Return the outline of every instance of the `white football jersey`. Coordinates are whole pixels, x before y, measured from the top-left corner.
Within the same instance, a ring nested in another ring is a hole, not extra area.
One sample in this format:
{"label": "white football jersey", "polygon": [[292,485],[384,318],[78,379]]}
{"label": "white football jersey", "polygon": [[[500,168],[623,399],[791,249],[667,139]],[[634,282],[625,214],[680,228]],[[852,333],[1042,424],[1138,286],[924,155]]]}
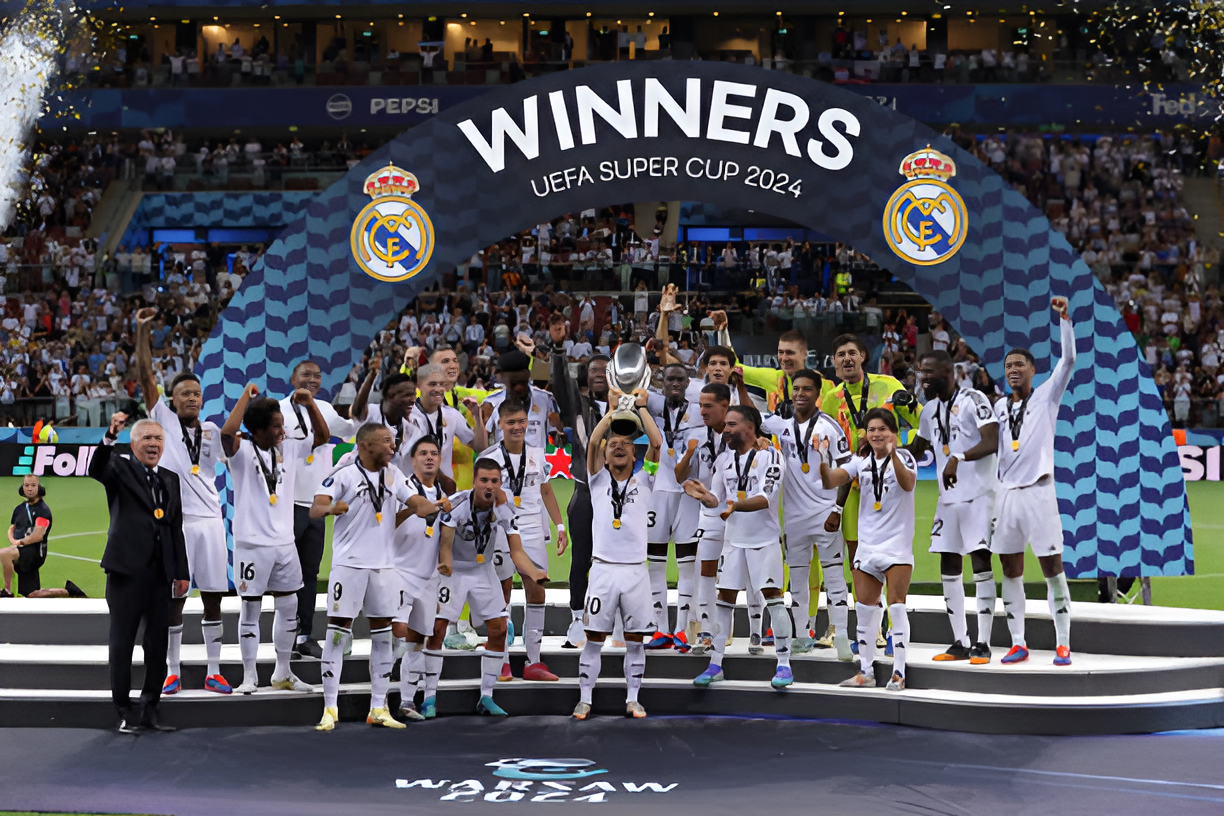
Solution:
{"label": "white football jersey", "polygon": [[[308,442],[300,458],[292,460],[297,473],[293,495],[289,497],[293,503],[306,506],[312,504],[323,479],[327,477],[333,469],[333,445],[328,441],[313,450],[308,446],[313,434],[309,411],[287,397],[279,401],[286,437]],[[328,426],[330,436],[348,440],[355,432],[355,424],[339,416],[331,404],[316,398],[315,402]]]}
{"label": "white football jersey", "polygon": [[[520,454],[512,454],[500,443],[487,449],[476,458],[492,459],[502,465],[502,488],[517,519],[520,533],[528,535],[539,535],[543,509],[541,487],[548,480],[551,469],[542,448],[526,445]],[[516,494],[514,482],[521,479],[521,484]]]}
{"label": "white football jersey", "polygon": [[431,435],[441,439],[442,446],[441,455],[441,471],[449,477],[453,478],[453,461],[454,441],[456,437],[464,444],[470,446],[475,437],[473,432],[462,412],[445,404],[432,414],[426,414],[419,399],[414,405],[410,420],[422,435]]}
{"label": "white football jersey", "polygon": [[[396,528],[393,541],[393,564],[398,570],[423,578],[431,578],[436,571],[438,560],[438,546],[440,531],[438,519],[440,513],[426,519],[412,514]],[[426,486],[413,475],[408,476],[409,494],[422,496],[433,503],[440,500],[446,495],[436,482],[431,488]]]}
{"label": "white football jersey", "polygon": [[727,501],[742,499],[763,496],[769,501],[768,508],[756,511],[731,513],[726,520],[725,541],[729,545],[746,548],[757,548],[771,544],[777,545],[780,540],[778,506],[785,467],[781,454],[772,447],[763,450],[752,449],[741,455],[730,449],[721,454],[715,463],[715,471],[710,490],[719,500],[719,506],[711,509],[717,513],[725,511]]}
{"label": "white football jersey", "polygon": [[518,534],[517,524],[511,504],[496,505],[486,510],[476,510],[471,503],[471,490],[460,492],[451,497],[452,509],[450,513],[441,513],[438,520],[440,525],[454,529],[452,552],[452,563],[454,567],[468,569],[482,567],[493,571],[494,555],[500,537]]}
{"label": "white football jersey", "polygon": [[412,495],[401,471],[392,464],[376,472],[367,471],[358,460],[339,468],[322,481],[319,495],[326,495],[333,501],[345,501],[348,505],[348,511],[335,518],[332,546],[332,566],[379,569],[393,566],[392,549],[398,503],[406,502]]}
{"label": "white football jersey", "polygon": [[[923,408],[919,423],[918,435],[931,443],[934,452],[941,504],[950,504],[970,501],[984,494],[993,492],[996,484],[997,458],[994,454],[972,461],[965,461],[958,465],[956,485],[951,489],[945,489],[942,476],[945,467],[952,454],[965,452],[981,443],[981,428],[998,422],[987,398],[980,391],[957,388],[947,402],[937,399],[929,401]],[[946,444],[948,452],[943,451]]]}
{"label": "white football jersey", "polygon": [[[861,493],[858,520],[858,539],[861,546],[884,547],[912,547],[915,524],[915,491],[901,490],[890,457],[878,461],[870,452],[867,456],[854,456],[842,467],[851,477],[859,480]],[[916,474],[918,465],[912,454],[904,450],[897,450],[898,458],[907,469]],[[881,509],[874,509],[877,501]]]}
{"label": "white football jersey", "polygon": [[[525,440],[528,445],[546,450],[548,445],[549,413],[560,413],[555,399],[551,393],[533,385],[529,387],[531,397],[528,415],[528,425]],[[491,444],[501,441],[501,431],[497,424],[500,407],[508,395],[505,388],[487,396],[483,402],[494,406],[486,426]]]}
{"label": "white football jersey", "polygon": [[[201,420],[197,429],[189,429],[183,426],[165,399],[159,398],[152,408],[151,417],[163,427],[165,443],[159,466],[169,469],[179,476],[182,507],[184,516],[220,518],[222,514],[216,483],[216,465],[227,461],[220,439],[220,429],[214,422]],[[197,473],[193,473],[193,462],[188,446],[188,437],[195,448],[198,431]]]}
{"label": "white football jersey", "polygon": [[1072,374],[1076,358],[1074,330],[1070,321],[1060,319],[1062,355],[1048,379],[1033,389],[1027,401],[1015,400],[1011,397],[1000,399],[993,407],[999,426],[999,450],[998,473],[1000,483],[1004,488],[1029,486],[1054,473],[1054,439],[1061,400]]}
{"label": "white football jersey", "polygon": [[[644,471],[635,472],[627,481],[615,482],[609,469],[605,467],[588,478],[593,515],[592,526],[593,558],[607,563],[640,564],[645,562],[647,553],[647,529],[650,500],[655,478]],[[614,485],[617,495],[623,497],[618,524],[614,503]]]}
{"label": "white football jersey", "polygon": [[772,414],[764,418],[763,428],[777,439],[785,465],[783,484],[783,511],[787,529],[797,535],[813,525],[820,527],[836,503],[838,489],[823,489],[819,471],[821,455],[813,446],[813,441],[822,438],[829,439],[829,448],[823,456],[825,462],[832,467],[839,466],[850,458],[849,443],[840,426],[828,415],[818,410],[805,422],[799,422],[797,418],[788,419]]}
{"label": "white football jersey", "polygon": [[[700,396],[702,388],[709,383],[705,380],[700,378],[690,378],[689,384],[686,390],[685,399],[693,406],[698,406],[700,403]],[[739,392],[737,387],[728,386],[730,393],[729,405],[737,405],[740,403],[739,396]],[[698,414],[698,419],[700,422],[700,417]]]}
{"label": "white football jersey", "polygon": [[662,394],[652,393],[649,398],[647,406],[663,438],[659,461],[659,471],[657,475],[654,490],[661,492],[682,492],[683,488],[676,480],[674,470],[676,462],[682,457],[687,440],[686,432],[696,427],[704,428],[697,404],[685,400],[675,407],[668,407]]}
{"label": "white football jersey", "polygon": [[[278,450],[257,450],[255,444],[248,438],[243,438],[230,462],[234,491],[234,516],[232,528],[235,541],[254,546],[275,546],[294,543],[294,497],[298,479],[302,478],[303,470],[294,466],[297,461],[302,461],[310,450],[314,440],[284,439]],[[275,490],[270,492],[265,470],[275,479]],[[276,495],[276,503],[272,504],[269,497]]]}
{"label": "white football jersey", "polygon": [[[696,439],[699,447],[691,458],[688,478],[702,482],[708,488],[712,489],[715,462],[719,456],[727,450],[727,443],[721,432],[717,432],[703,425],[686,430],[684,443],[687,448],[688,439]],[[702,528],[706,530],[722,529],[725,523],[719,516],[724,507],[708,508],[701,504],[699,511]]]}

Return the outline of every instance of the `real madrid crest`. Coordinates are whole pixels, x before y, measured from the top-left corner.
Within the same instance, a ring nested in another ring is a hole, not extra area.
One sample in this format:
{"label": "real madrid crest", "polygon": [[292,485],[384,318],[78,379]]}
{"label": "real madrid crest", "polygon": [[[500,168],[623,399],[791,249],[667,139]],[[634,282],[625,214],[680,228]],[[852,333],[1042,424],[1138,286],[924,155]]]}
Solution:
{"label": "real madrid crest", "polygon": [[434,233],[431,219],[421,206],[410,199],[420,189],[417,177],[391,164],[367,177],[363,190],[374,199],[364,207],[354,221],[350,235],[351,250],[357,265],[368,275],[381,281],[398,282],[407,280],[419,273],[429,262],[434,246]]}
{"label": "real madrid crest", "polygon": [[968,229],[967,208],[962,198],[946,181],[957,173],[952,158],[928,146],[905,157],[898,171],[908,179],[889,199],[883,215],[883,231],[886,242],[898,256],[916,265],[933,265],[947,260],[959,250],[965,241]]}

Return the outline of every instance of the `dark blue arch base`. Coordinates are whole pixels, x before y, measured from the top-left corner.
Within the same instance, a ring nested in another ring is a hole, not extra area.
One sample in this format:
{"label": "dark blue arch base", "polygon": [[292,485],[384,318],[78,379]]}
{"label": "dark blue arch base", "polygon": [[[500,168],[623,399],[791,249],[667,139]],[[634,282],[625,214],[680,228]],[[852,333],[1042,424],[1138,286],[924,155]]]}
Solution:
{"label": "dark blue arch base", "polygon": [[[1150,373],[1113,304],[1090,271],[1046,218],[997,174],[922,124],[857,95],[817,81],[739,66],[694,61],[599,66],[528,81],[482,96],[401,135],[318,196],[269,249],[224,312],[199,361],[208,417],[220,418],[250,380],[284,394],[292,364],[308,355],[322,363],[325,392],[337,388],[374,335],[443,269],[508,235],[566,212],[630,200],[692,200],[724,203],[777,215],[846,242],[892,270],[939,310],[981,355],[992,374],[999,378],[1005,349],[1019,344],[1032,349],[1043,377],[1060,352],[1050,296],[1066,296],[1076,325],[1078,362],[1060,413],[1055,470],[1065,533],[1067,573],[1072,577],[1178,575],[1193,572],[1193,551],[1185,487],[1170,427]],[[888,198],[906,179],[897,172],[902,158],[928,144],[954,158],[958,171],[949,183],[964,198],[969,214],[969,236],[958,253],[937,266],[913,266],[894,254],[884,240],[881,217]],[[431,262],[419,276],[403,284],[380,283],[360,271],[350,256],[349,229],[358,211],[370,200],[361,189],[367,175],[390,162],[417,175],[422,188],[413,198],[433,217],[437,245]],[[744,173],[729,181],[666,175],[599,181],[540,196],[536,192],[549,174],[636,157],[693,157],[769,168],[803,180],[801,197],[747,186]],[[765,149],[706,138],[712,86],[718,81],[755,86],[755,96],[731,100],[751,108],[750,119],[725,119],[724,126],[753,135],[767,89],[790,93],[807,103],[812,121],[797,136],[803,155],[789,156],[776,134]],[[507,141],[504,170],[493,172],[457,126],[469,119],[487,140],[494,110],[502,107],[517,127],[524,127],[524,100],[536,98],[540,156],[530,160]],[[689,79],[701,82],[701,137],[688,137],[664,114],[655,138],[644,138],[642,90],[648,77],[654,77],[682,104]],[[595,144],[582,145],[573,89],[582,84],[616,109],[618,81],[627,81],[635,106],[636,138],[628,138],[595,116]],[[850,112],[860,125],[858,136],[847,136],[854,158],[841,170],[822,169],[807,157],[808,138],[822,139],[826,156],[834,154],[833,140],[817,131],[817,118],[830,107]],[[560,150],[549,95],[556,91],[566,102],[575,148]]]}

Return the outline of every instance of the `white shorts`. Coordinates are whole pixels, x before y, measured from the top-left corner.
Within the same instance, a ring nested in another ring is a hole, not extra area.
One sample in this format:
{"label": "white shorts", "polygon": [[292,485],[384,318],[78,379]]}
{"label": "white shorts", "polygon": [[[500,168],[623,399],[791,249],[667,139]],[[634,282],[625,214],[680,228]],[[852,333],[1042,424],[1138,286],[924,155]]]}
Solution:
{"label": "white shorts", "polygon": [[839,554],[843,552],[844,539],[840,529],[831,533],[824,531],[821,526],[820,532],[803,534],[795,536],[787,534],[785,538],[786,564],[793,566],[807,566],[811,564],[814,550],[821,563],[831,561]]}
{"label": "white shorts", "polygon": [[494,570],[482,565],[473,568],[453,569],[452,576],[439,576],[436,618],[454,622],[458,620],[465,602],[469,605],[472,617],[487,621],[507,616],[507,606],[503,590]]}
{"label": "white shorts", "polygon": [[723,553],[725,522],[716,516],[712,517],[705,514],[699,514],[698,525],[693,533],[698,545],[697,557],[699,561],[717,561]]}
{"label": "white shorts", "polygon": [[991,513],[994,499],[993,494],[986,493],[970,501],[951,504],[937,503],[931,534],[930,552],[958,554],[964,556],[976,551],[989,548],[991,537]]}
{"label": "white shorts", "polygon": [[235,541],[234,558],[234,571],[238,594],[243,597],[257,597],[269,592],[294,592],[303,587],[302,569],[295,544],[291,543],[270,546],[249,544]]}
{"label": "white shorts", "polygon": [[399,605],[400,578],[396,570],[390,567],[379,569],[333,566],[328,579],[328,617],[352,619],[363,609],[367,618],[390,618],[394,616]]}
{"label": "white shorts", "polygon": [[[530,537],[526,535],[521,535],[523,549],[535,566],[546,571],[548,567],[547,543],[543,537]],[[517,570],[510,556],[508,546],[499,541],[498,548],[494,551],[493,564],[499,581],[504,581],[513,577]]]}
{"label": "white shorts", "polygon": [[398,571],[400,583],[399,596],[399,607],[394,618],[394,622],[406,624],[412,631],[425,635],[431,634],[438,616],[439,582],[440,576],[436,573],[428,579],[402,571]]}
{"label": "white shorts", "polygon": [[[673,540],[679,543],[687,543],[698,542],[704,534],[701,507],[701,503],[682,492],[674,494],[680,497],[679,504],[672,525]],[[707,522],[704,526],[710,526]]]}
{"label": "white shorts", "polygon": [[202,592],[228,592],[230,588],[228,574],[229,556],[223,519],[218,517],[183,516],[183,530],[190,573],[194,586]]}
{"label": "white shorts", "polygon": [[780,545],[771,544],[759,547],[751,548],[728,545],[723,548],[716,585],[719,590],[762,590],[770,588],[784,590],[783,561]]}
{"label": "white shorts", "polygon": [[1047,477],[1045,481],[1026,487],[1001,489],[995,501],[990,550],[998,554],[1023,554],[1027,543],[1037,557],[1060,555],[1063,551],[1063,533],[1054,480]]}
{"label": "white shorts", "polygon": [[624,631],[629,634],[652,634],[656,629],[655,613],[647,568],[645,564],[621,564],[593,561],[591,566],[582,624],[587,631],[609,634],[614,630],[618,609],[623,621]]}
{"label": "white shorts", "polygon": [[863,572],[873,577],[881,583],[885,583],[885,573],[889,568],[899,565],[914,565],[912,543],[908,548],[903,546],[898,541],[891,546],[874,546],[866,545],[860,541],[855,554],[853,569]]}

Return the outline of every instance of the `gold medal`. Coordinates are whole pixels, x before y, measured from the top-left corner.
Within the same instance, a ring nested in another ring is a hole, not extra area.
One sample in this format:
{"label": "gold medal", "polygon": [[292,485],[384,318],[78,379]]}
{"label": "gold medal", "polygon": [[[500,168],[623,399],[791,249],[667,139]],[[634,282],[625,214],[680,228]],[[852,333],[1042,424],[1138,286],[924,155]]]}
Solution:
{"label": "gold medal", "polygon": [[433,531],[433,527],[431,526],[427,526],[425,532],[427,537],[432,537]]}
{"label": "gold medal", "polygon": [[614,529],[620,529],[622,525],[621,519],[613,519],[612,525]]}
{"label": "gold medal", "polygon": [[200,471],[200,468],[198,464],[192,466],[191,471],[192,475],[199,475]]}
{"label": "gold medal", "polygon": [[485,562],[485,558],[483,554],[479,553],[478,553],[476,557],[477,563],[481,563],[481,564]]}
{"label": "gold medal", "polygon": [[949,445],[945,444],[944,444],[942,448],[942,451],[945,456],[950,454],[950,450]]}
{"label": "gold medal", "polygon": [[517,495],[515,496],[514,497],[514,505],[517,507],[521,507],[521,497]]}
{"label": "gold medal", "polygon": [[883,508],[881,502],[877,501],[878,502],[875,502],[873,507],[875,511],[879,511]]}
{"label": "gold medal", "polygon": [[1012,443],[1012,450],[1014,451],[1018,451],[1019,449],[1020,444],[1018,440],[1013,440]]}
{"label": "gold medal", "polygon": [[668,451],[668,455],[674,457],[675,455],[675,449],[669,447]]}
{"label": "gold medal", "polygon": [[312,464],[314,460],[314,456],[313,454],[309,454],[306,458],[306,463],[308,464]]}
{"label": "gold medal", "polygon": [[273,494],[269,496],[269,504],[273,506],[277,505],[277,495]]}
{"label": "gold medal", "polygon": [[737,499],[742,501],[746,499],[746,491],[740,489],[737,493]]}
{"label": "gold medal", "polygon": [[153,514],[155,518],[159,520],[163,518],[165,514],[163,508],[155,508]]}
{"label": "gold medal", "polygon": [[810,472],[810,465],[804,461],[801,466],[802,472],[806,474]]}
{"label": "gold medal", "polygon": [[376,511],[376,519],[378,523],[381,523],[382,519],[382,515],[381,511]]}

